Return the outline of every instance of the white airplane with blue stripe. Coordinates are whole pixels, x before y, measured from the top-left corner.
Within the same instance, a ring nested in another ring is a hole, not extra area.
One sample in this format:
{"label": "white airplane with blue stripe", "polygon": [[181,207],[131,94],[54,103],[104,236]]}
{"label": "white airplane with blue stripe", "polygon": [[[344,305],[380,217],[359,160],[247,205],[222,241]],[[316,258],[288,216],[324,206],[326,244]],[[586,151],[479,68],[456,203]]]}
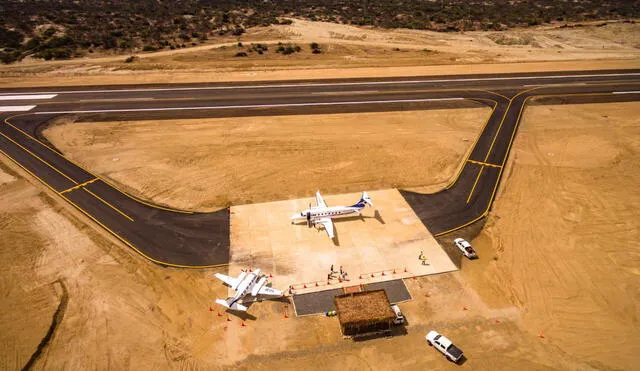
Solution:
{"label": "white airplane with blue stripe", "polygon": [[317,190],[316,195],[317,206],[313,207],[310,204],[309,208],[301,212],[290,217],[292,224],[306,222],[309,227],[319,225],[323,226],[326,232],[332,240],[334,237],[334,226],[331,218],[353,215],[359,215],[366,205],[373,206],[373,204],[370,198],[366,192],[363,192],[360,200],[356,204],[349,206],[338,206],[328,207],[321,195]]}
{"label": "white airplane with blue stripe", "polygon": [[233,310],[242,311],[246,311],[248,308],[241,303],[247,295],[252,295],[255,299],[258,295],[273,296],[282,296],[282,292],[267,286],[267,277],[261,273],[260,269],[257,269],[252,272],[242,271],[238,277],[234,278],[217,272],[214,276],[219,279],[236,291],[235,295],[224,300],[222,299],[217,299],[216,303]]}

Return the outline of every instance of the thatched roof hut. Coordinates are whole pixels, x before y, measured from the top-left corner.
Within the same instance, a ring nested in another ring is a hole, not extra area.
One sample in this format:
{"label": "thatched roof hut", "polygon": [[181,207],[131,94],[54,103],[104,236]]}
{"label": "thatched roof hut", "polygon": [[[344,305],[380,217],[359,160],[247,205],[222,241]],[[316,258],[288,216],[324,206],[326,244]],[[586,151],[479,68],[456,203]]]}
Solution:
{"label": "thatched roof hut", "polygon": [[334,301],[338,314],[339,322],[344,336],[354,336],[390,330],[396,315],[390,307],[390,303],[384,290],[369,291],[344,294],[335,297]]}

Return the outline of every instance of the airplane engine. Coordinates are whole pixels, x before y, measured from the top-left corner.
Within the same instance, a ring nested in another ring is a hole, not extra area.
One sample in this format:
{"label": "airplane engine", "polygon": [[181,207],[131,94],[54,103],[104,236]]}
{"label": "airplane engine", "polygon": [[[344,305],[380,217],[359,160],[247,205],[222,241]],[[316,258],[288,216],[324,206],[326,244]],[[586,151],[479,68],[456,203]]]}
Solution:
{"label": "airplane engine", "polygon": [[266,277],[262,277],[254,286],[252,289],[251,294],[253,296],[257,296],[259,291],[266,283],[267,279]]}
{"label": "airplane engine", "polygon": [[235,290],[237,289],[239,285],[244,279],[247,275],[247,272],[243,270],[240,274],[237,280],[237,284],[235,286],[231,287]]}
{"label": "airplane engine", "polygon": [[309,212],[307,212],[306,216],[307,220],[307,224],[310,229],[312,227],[311,218],[311,213]]}

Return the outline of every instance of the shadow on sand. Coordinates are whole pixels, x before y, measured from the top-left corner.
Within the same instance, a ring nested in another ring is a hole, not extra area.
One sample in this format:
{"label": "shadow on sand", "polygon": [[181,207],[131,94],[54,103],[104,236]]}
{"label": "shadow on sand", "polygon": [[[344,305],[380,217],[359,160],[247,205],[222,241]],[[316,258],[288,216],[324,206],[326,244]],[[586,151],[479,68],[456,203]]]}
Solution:
{"label": "shadow on sand", "polygon": [[377,333],[369,335],[365,335],[361,336],[353,337],[353,342],[359,342],[383,338],[390,338],[394,337],[407,335],[407,330],[405,325],[400,326],[396,326],[392,327],[389,331]]}

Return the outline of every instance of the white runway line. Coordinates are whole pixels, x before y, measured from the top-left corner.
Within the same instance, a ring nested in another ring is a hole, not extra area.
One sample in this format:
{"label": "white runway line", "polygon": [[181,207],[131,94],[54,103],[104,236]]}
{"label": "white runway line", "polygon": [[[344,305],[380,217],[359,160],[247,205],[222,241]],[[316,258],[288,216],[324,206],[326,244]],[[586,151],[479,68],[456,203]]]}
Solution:
{"label": "white runway line", "polygon": [[640,93],[640,91],[627,91],[623,92],[614,92],[611,94],[636,94]]}
{"label": "white runway line", "polygon": [[123,109],[101,110],[56,111],[44,112],[35,112],[35,114],[57,114],[80,113],[99,113],[122,112],[142,112],[165,111],[196,110],[210,110],[223,109],[246,108],[267,108],[290,107],[313,106],[349,105],[368,104],[393,103],[411,103],[437,101],[449,101],[464,100],[464,98],[434,98],[430,99],[418,99],[396,100],[357,101],[331,102],[292,103],[288,104],[268,104],[246,105],[218,106],[181,107],[142,108],[136,109]]}
{"label": "white runway line", "polygon": [[523,85],[523,87],[538,87],[545,86],[549,87],[558,86],[565,86],[572,85],[570,86],[581,85],[587,85],[587,83],[574,83],[568,82],[570,83],[564,83],[544,84],[537,84],[527,85]]}
{"label": "white runway line", "polygon": [[425,80],[387,81],[344,82],[346,83],[307,83],[268,85],[224,86],[210,87],[161,88],[154,88],[95,90],[57,91],[32,93],[35,94],[68,94],[91,93],[105,93],[146,92],[177,91],[210,90],[249,89],[272,88],[309,87],[318,87],[372,85],[407,84],[435,83],[454,82],[495,81],[521,80],[544,79],[577,78],[602,77],[640,76],[640,73],[617,73],[613,74],[596,74],[574,75],[534,76],[506,77],[465,78],[457,79]]}
{"label": "white runway line", "polygon": [[37,106],[33,105],[30,105],[28,106],[0,106],[0,112],[22,112],[29,111]]}
{"label": "white runway line", "polygon": [[34,94],[12,95],[4,95],[0,94],[0,101],[7,100],[30,100],[51,99],[58,95],[56,94]]}

